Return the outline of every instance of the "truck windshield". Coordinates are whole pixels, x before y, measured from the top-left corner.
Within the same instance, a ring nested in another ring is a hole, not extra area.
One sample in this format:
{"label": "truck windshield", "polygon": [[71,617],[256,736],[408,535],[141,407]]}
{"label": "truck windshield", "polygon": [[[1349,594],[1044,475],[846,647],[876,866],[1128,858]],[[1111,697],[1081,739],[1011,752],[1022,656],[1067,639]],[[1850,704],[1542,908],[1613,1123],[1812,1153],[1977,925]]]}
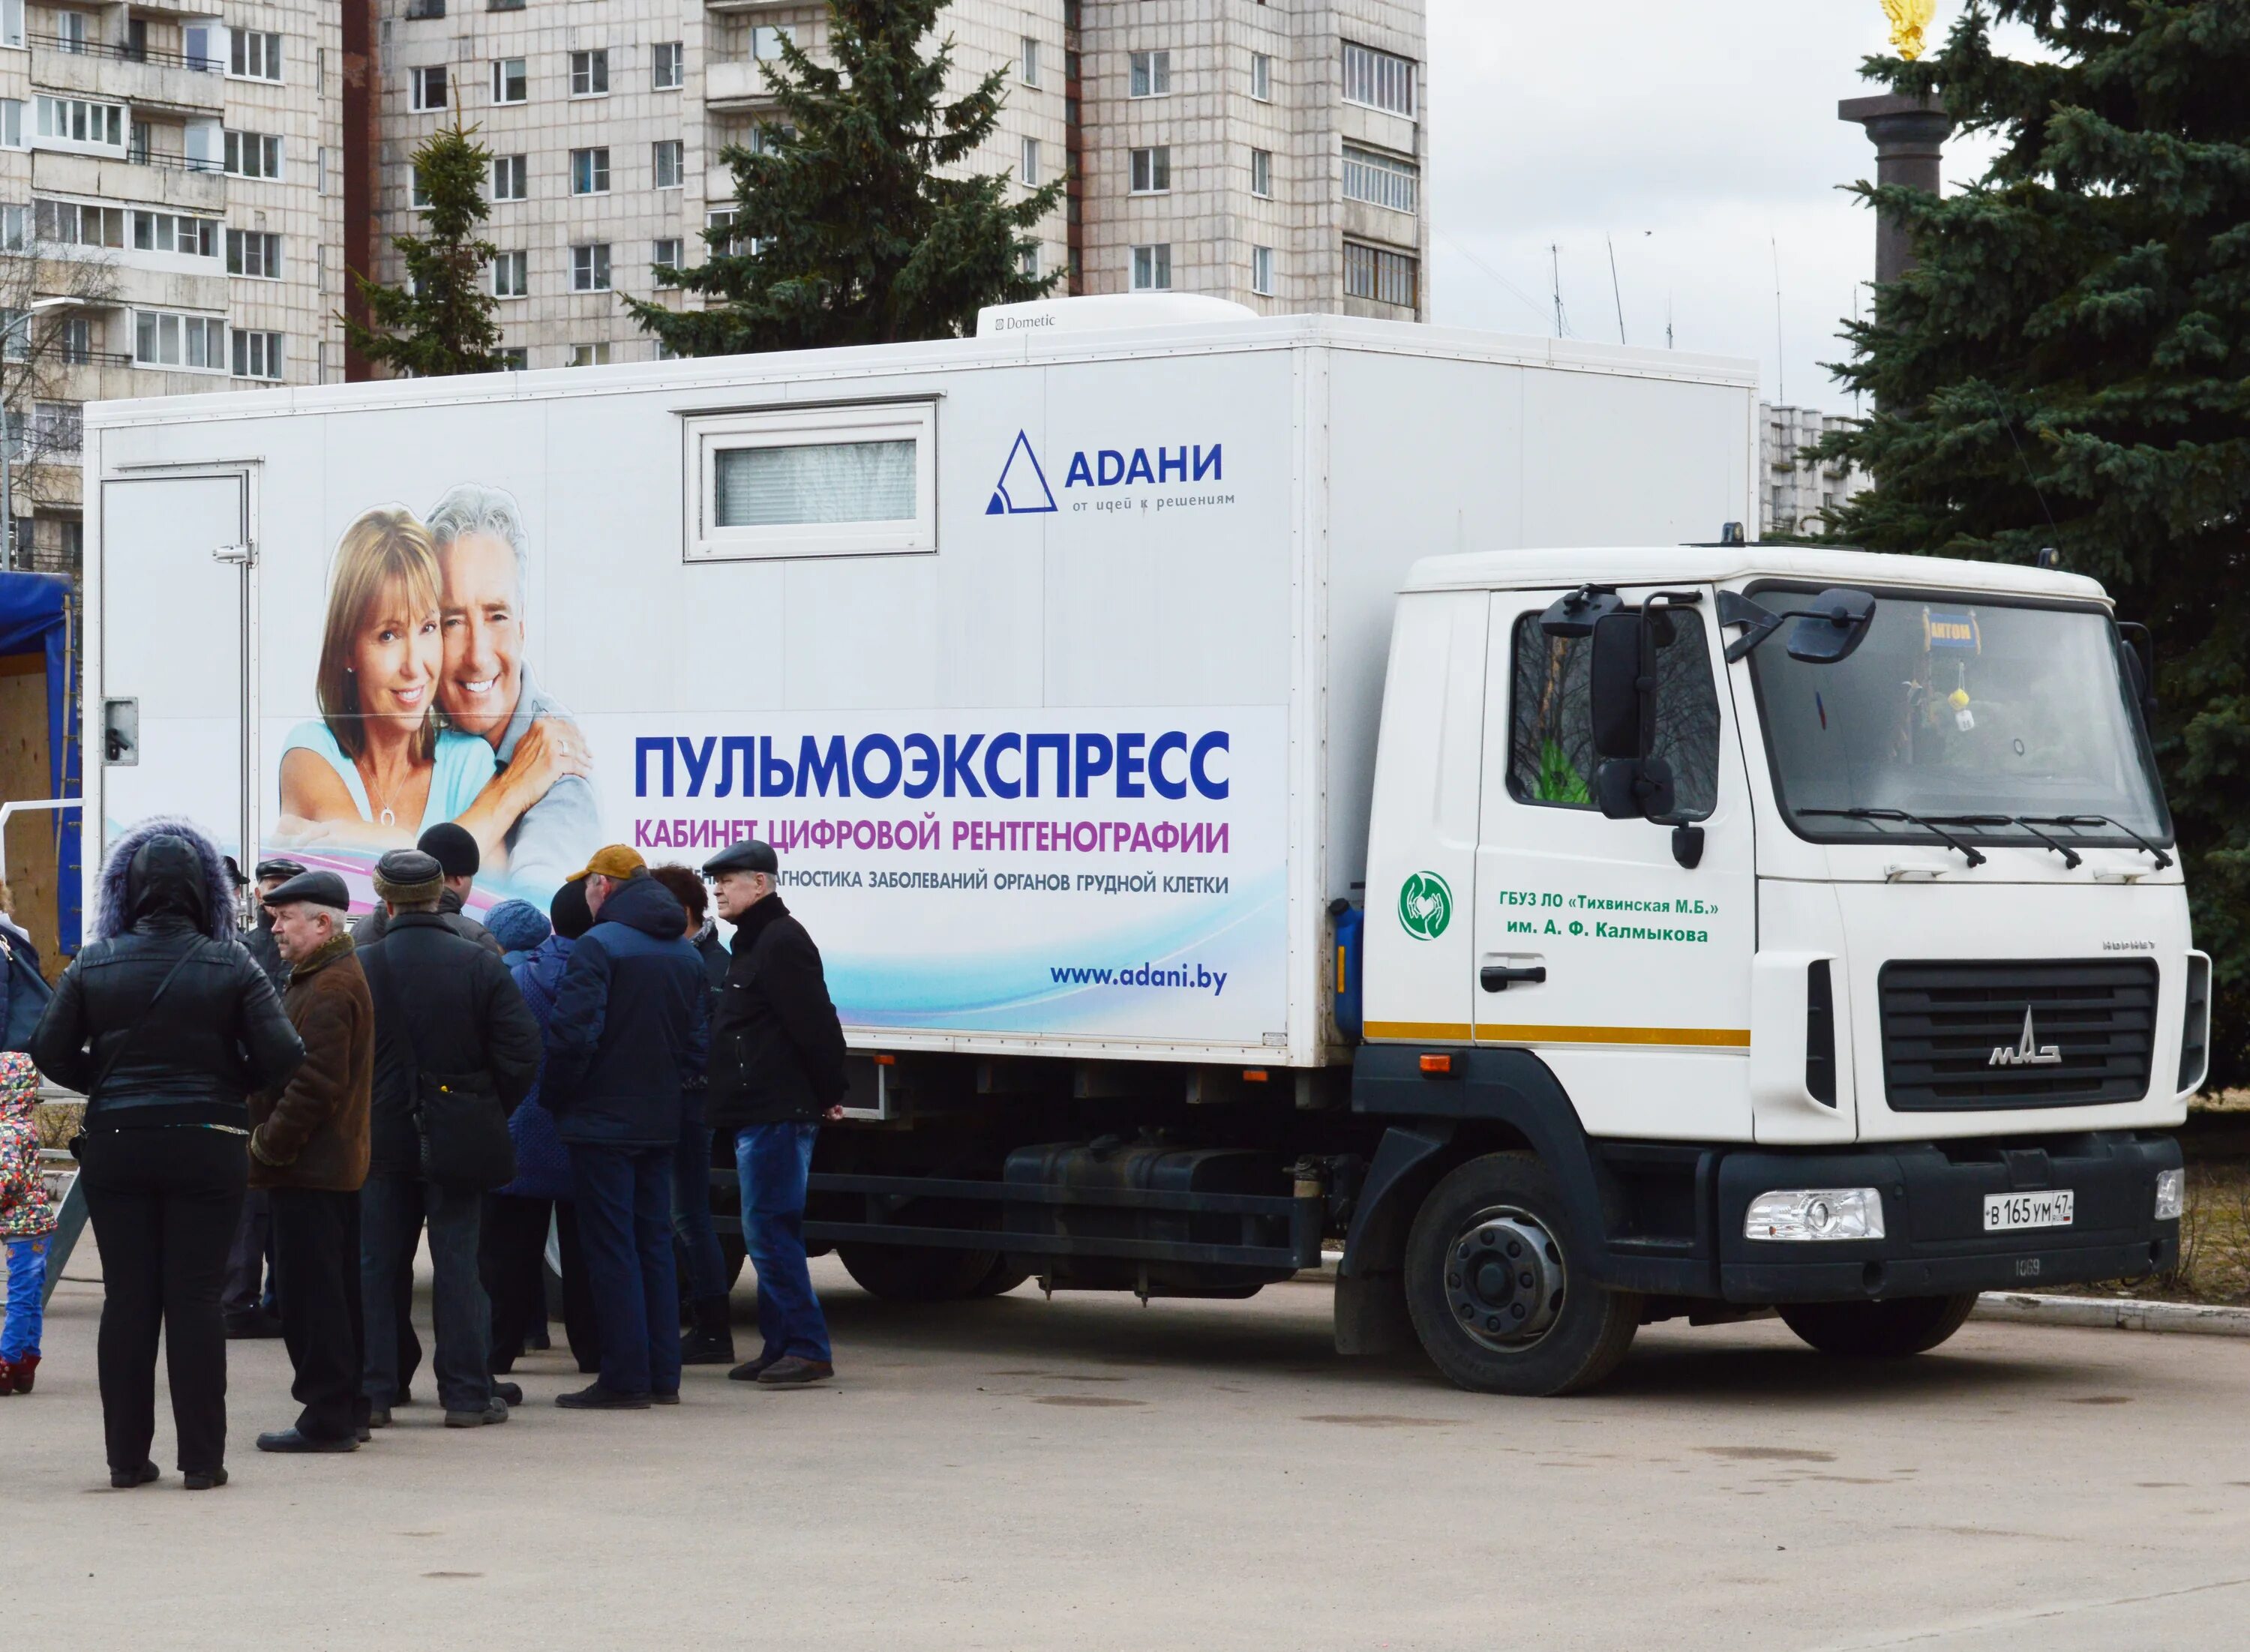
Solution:
{"label": "truck windshield", "polygon": [[[1880,597],[1867,635],[1843,663],[1815,665],[1790,658],[1778,635],[1750,657],[1780,805],[1800,836],[1850,843],[1883,836],[1934,842],[1962,838],[2028,844],[2169,843],[2171,830],[2140,719],[2119,663],[2117,632],[2102,610],[1901,596]],[[1786,607],[1787,592],[1766,589],[1757,595],[1769,607]]]}

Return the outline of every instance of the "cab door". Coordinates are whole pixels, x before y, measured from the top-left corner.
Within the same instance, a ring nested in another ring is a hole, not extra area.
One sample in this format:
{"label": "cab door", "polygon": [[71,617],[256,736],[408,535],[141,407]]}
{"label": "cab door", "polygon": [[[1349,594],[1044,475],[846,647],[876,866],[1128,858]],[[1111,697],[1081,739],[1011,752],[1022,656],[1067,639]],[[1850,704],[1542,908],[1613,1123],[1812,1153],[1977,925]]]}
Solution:
{"label": "cab door", "polygon": [[[1659,636],[1657,755],[1672,764],[1680,816],[1701,831],[1700,857],[1689,867],[1692,835],[1644,820],[1606,820],[1592,802],[1595,770],[1589,711],[1590,641],[1547,637],[1538,622],[1562,590],[1499,593],[1491,597],[1475,887],[1474,1018],[1476,1043],[1534,1050],[1562,1081],[1590,1134],[1644,1138],[1750,1139],[1750,981],[1756,935],[1753,821],[1708,588],[1697,603],[1670,612],[1670,637]],[[1636,607],[1651,592],[1627,589],[1623,598]]]}

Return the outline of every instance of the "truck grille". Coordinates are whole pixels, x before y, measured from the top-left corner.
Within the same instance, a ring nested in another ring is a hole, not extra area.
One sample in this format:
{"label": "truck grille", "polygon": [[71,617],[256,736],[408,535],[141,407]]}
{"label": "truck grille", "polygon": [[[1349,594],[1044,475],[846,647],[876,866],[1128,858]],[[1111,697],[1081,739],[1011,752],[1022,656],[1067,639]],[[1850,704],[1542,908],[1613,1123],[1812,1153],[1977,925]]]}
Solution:
{"label": "truck grille", "polygon": [[1895,1112],[2021,1108],[2136,1101],[2149,1091],[2159,975],[2152,960],[2098,960],[2060,962],[1890,962],[1878,978],[1888,1105]]}

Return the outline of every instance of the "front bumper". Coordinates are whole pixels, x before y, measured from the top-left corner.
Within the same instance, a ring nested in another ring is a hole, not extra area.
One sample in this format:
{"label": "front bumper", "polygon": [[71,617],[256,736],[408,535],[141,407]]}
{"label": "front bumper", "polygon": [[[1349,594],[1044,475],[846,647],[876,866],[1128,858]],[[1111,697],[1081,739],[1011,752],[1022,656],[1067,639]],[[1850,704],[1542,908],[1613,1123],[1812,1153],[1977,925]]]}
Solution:
{"label": "front bumper", "polygon": [[[1750,1151],[1726,1153],[1717,1174],[1720,1291],[1726,1300],[1746,1304],[1867,1299],[2027,1289],[2145,1276],[2173,1266],[2179,1253],[2179,1222],[2154,1218],[2157,1175],[2183,1164],[2178,1142],[2167,1135],[2113,1131],[2042,1139],[2036,1142],[1950,1142],[1805,1153]],[[1743,1236],[1750,1200],[1770,1189],[1863,1186],[1881,1190],[1887,1233],[1881,1240],[1815,1242],[1756,1241]],[[1986,1233],[1982,1227],[1985,1195],[2068,1187],[2075,1195],[2074,1222],[2070,1228]]]}

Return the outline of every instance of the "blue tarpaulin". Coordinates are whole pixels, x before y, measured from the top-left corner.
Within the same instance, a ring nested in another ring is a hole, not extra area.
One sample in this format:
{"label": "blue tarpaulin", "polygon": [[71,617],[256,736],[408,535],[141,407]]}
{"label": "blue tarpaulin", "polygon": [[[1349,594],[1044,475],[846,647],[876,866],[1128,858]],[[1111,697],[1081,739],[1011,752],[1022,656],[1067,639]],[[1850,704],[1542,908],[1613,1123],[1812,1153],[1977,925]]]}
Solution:
{"label": "blue tarpaulin", "polygon": [[[59,575],[0,572],[0,655],[43,653],[46,671],[50,796],[76,795],[79,777],[69,761],[76,733],[72,721],[72,677],[75,668],[69,580]],[[72,808],[36,824],[28,822],[15,826],[19,832],[45,829],[55,845],[58,877],[59,951],[73,954],[80,946],[82,891],[79,867],[80,810]]]}

